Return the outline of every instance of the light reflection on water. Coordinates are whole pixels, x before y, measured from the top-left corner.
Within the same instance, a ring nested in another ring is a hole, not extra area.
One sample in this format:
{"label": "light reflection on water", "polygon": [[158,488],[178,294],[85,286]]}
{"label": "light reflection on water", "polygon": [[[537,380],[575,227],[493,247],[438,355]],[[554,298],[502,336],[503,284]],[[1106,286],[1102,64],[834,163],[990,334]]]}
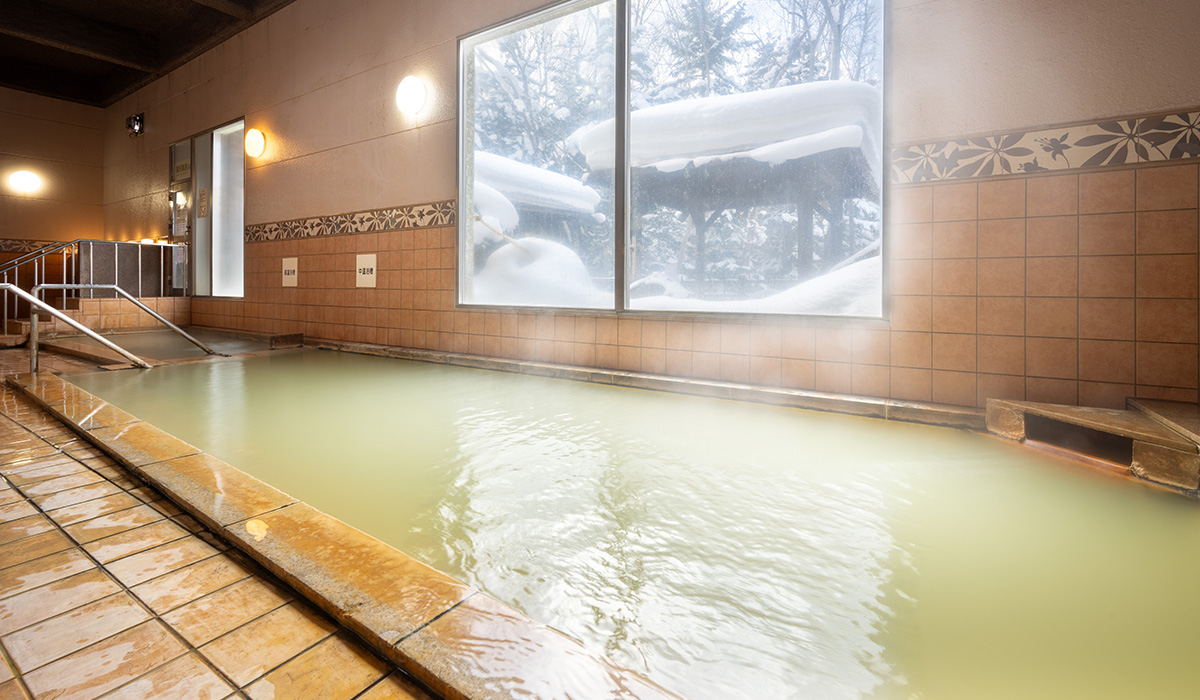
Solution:
{"label": "light reflection on water", "polygon": [[1196,504],[1090,474],[986,437],[956,431],[358,356],[307,352],[246,361],[160,367],[150,372],[91,374],[78,382],[133,413],[528,613],[690,698],[939,698],[1184,697],[1200,614],[1195,594],[1200,526]]}

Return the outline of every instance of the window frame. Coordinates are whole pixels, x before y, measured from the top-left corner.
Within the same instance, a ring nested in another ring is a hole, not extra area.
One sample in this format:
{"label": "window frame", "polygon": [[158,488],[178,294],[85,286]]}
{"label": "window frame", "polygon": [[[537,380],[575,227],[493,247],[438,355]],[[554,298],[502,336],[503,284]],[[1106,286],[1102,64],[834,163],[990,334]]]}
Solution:
{"label": "window frame", "polygon": [[[801,322],[819,326],[852,326],[864,328],[889,328],[891,320],[891,189],[891,104],[892,0],[879,0],[881,27],[881,178],[879,200],[880,215],[881,307],[880,316],[862,316],[784,312],[633,309],[628,306],[626,253],[629,245],[631,184],[629,161],[630,85],[629,81],[631,0],[556,0],[460,35],[456,44],[457,107],[456,144],[456,250],[454,284],[455,309],[466,311],[492,311],[505,313],[674,318],[712,322],[731,321],[789,323]],[[500,29],[528,21],[538,16],[566,12],[573,6],[583,8],[611,1],[615,6],[614,85],[616,106],[614,128],[614,277],[613,306],[609,308],[472,303],[463,301],[465,266],[464,228],[474,215],[468,208],[465,195],[466,173],[466,139],[474,136],[466,129],[475,119],[468,119],[466,106],[475,102],[467,96],[467,63],[464,52],[466,44]]]}

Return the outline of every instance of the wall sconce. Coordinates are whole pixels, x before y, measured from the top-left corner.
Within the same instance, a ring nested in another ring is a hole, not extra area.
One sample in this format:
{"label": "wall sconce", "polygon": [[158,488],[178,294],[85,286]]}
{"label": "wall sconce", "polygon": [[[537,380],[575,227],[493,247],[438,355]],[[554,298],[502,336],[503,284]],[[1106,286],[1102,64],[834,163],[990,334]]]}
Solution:
{"label": "wall sconce", "polygon": [[397,89],[395,98],[397,106],[402,113],[410,115],[415,115],[426,105],[427,91],[425,84],[415,76],[409,75],[402,80]]}
{"label": "wall sconce", "polygon": [[187,199],[185,193],[181,191],[175,193],[174,200],[175,204],[181,207],[186,205]]}
{"label": "wall sconce", "polygon": [[41,186],[41,178],[33,172],[23,170],[14,172],[9,176],[8,181],[11,188],[16,191],[23,194],[28,194],[37,191]]}
{"label": "wall sconce", "polygon": [[246,131],[244,142],[246,154],[255,158],[259,157],[265,152],[265,136],[260,130],[252,128]]}
{"label": "wall sconce", "polygon": [[140,135],[144,132],[144,113],[139,113],[128,116],[125,121],[125,125],[129,133],[130,138]]}

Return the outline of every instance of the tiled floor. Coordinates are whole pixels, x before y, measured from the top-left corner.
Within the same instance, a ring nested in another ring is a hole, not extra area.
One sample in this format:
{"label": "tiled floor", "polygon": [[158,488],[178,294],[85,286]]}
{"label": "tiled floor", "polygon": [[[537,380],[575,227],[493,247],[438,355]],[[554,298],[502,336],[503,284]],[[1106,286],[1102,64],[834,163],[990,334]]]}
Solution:
{"label": "tiled floor", "polygon": [[[230,550],[203,527],[45,413],[4,386],[0,391],[0,646],[0,700],[24,698],[88,699],[93,698],[219,698],[430,699],[392,666],[355,642],[347,632],[239,553]],[[27,357],[23,351],[0,351],[0,373],[22,370]],[[83,363],[54,357],[50,368],[64,372],[91,367]]]}

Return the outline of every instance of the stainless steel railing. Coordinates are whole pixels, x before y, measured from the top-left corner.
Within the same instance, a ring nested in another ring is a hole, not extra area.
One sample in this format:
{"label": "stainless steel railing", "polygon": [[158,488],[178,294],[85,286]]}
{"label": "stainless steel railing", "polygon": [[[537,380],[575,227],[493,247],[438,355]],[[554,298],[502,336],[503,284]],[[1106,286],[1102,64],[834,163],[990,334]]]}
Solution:
{"label": "stainless steel railing", "polygon": [[[41,292],[48,289],[69,290],[104,290],[113,291],[128,300],[179,335],[208,354],[213,355],[222,355],[189,334],[150,308],[120,287],[114,284],[44,284],[35,286],[32,290],[33,294],[40,299]],[[37,322],[36,315],[32,315],[31,320],[31,343],[36,332]]]}
{"label": "stainless steel railing", "polygon": [[[112,342],[33,295],[10,283],[0,283],[0,291],[10,292],[29,303],[31,309],[36,308],[41,309],[92,339],[123,356],[135,366],[147,369],[151,367],[148,363]],[[31,313],[31,320],[29,346],[30,352],[30,373],[36,372],[38,367],[37,313]]]}

